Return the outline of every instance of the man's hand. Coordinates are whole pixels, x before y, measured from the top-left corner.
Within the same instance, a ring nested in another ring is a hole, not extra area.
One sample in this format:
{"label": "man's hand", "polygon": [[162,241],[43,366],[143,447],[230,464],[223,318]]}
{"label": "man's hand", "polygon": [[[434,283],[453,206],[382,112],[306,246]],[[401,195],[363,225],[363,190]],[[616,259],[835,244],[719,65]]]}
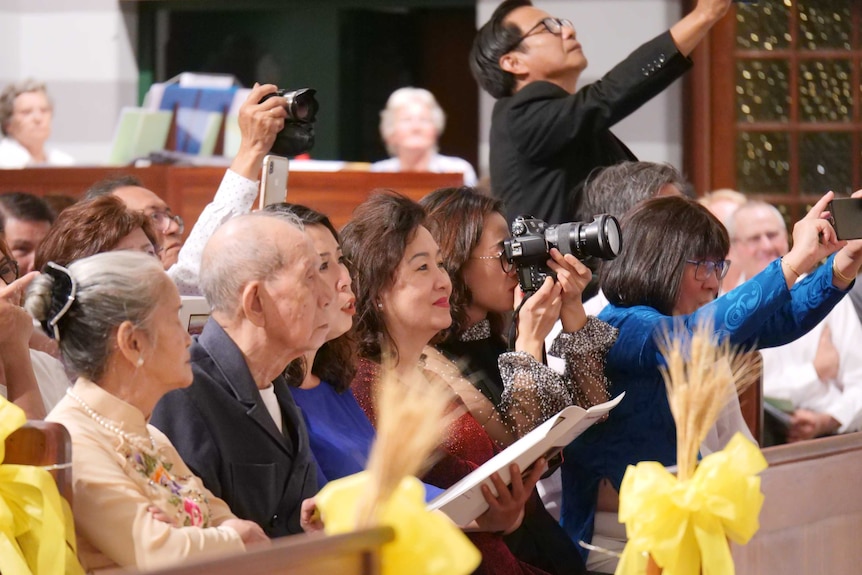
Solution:
{"label": "man's hand", "polygon": [[827,384],[838,379],[840,363],[840,358],[839,353],[832,341],[831,330],[827,324],[821,334],[813,365],[821,382]]}
{"label": "man's hand", "polygon": [[321,517],[314,498],[310,498],[302,501],[301,506],[300,525],[305,533],[313,533],[322,531],[325,527]]}
{"label": "man's hand", "polygon": [[828,414],[802,409],[798,409],[791,415],[791,426],[787,434],[787,438],[788,442],[794,442],[818,437],[835,433],[840,427],[840,423]]}
{"label": "man's hand", "polygon": [[278,87],[271,84],[260,85],[256,83],[250,94],[239,110],[239,124],[241,135],[241,142],[238,152],[231,165],[231,170],[250,180],[257,180],[263,158],[270,150],[277,134],[283,128],[287,112],[284,105],[284,99],[279,97],[272,97],[262,103],[258,103],[268,94],[275,93]]}
{"label": "man's hand", "polygon": [[671,35],[680,53],[684,56],[689,56],[695,48],[711,29],[729,10],[732,0],[698,0],[695,9],[674,25],[670,30]]}

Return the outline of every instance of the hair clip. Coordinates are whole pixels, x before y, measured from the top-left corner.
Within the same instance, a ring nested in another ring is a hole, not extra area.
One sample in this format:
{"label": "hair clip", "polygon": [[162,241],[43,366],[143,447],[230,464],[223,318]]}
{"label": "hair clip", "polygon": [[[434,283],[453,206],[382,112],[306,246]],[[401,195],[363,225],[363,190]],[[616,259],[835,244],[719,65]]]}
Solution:
{"label": "hair clip", "polygon": [[[52,297],[51,310],[59,305],[59,310],[52,315],[47,321],[42,322],[43,328],[49,336],[53,336],[53,340],[60,341],[60,332],[57,324],[65,315],[76,300],[77,290],[77,283],[68,269],[53,262],[48,262],[44,271],[52,276],[55,281],[52,290]],[[59,287],[61,291],[56,290]]]}

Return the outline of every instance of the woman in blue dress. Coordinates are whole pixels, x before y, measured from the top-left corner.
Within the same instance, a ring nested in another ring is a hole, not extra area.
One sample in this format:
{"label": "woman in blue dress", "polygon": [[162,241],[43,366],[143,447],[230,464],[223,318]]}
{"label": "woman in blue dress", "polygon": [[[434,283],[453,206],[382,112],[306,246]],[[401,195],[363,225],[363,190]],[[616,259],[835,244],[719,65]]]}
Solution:
{"label": "woman in blue dress", "polygon": [[[616,523],[617,494],[627,465],[650,459],[671,466],[676,460],[676,431],[659,368],[662,362],[657,339],[668,330],[683,329],[691,332],[702,320],[712,320],[716,335],[745,350],[782,345],[796,339],[814,327],[846,293],[862,262],[862,240],[839,242],[825,217],[830,191],[793,228],[794,249],[747,282],[717,299],[720,283],[730,263],[725,258],[729,248],[728,233],[719,221],[697,202],[681,197],[663,197],[646,201],[628,213],[622,222],[623,248],[619,258],[604,265],[600,284],[610,303],[598,318],[619,329],[618,339],[606,357],[611,396],[626,392],[625,400],[612,411],[607,421],[593,426],[566,448],[562,473],[563,492],[562,525],[574,540],[592,541],[595,522],[597,536],[609,524]],[[588,570],[600,569],[589,557]],[[608,543],[597,538],[595,543]]]}

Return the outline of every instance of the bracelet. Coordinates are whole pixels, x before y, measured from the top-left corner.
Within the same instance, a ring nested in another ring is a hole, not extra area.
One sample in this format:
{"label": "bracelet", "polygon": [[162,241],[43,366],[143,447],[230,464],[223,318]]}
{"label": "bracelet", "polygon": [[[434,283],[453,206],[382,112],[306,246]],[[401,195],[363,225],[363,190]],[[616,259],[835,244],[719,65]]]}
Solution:
{"label": "bracelet", "polygon": [[844,275],[838,268],[834,259],[833,260],[832,269],[835,276],[840,280],[847,283],[852,283],[855,278],[849,278]]}
{"label": "bracelet", "polygon": [[[801,275],[790,263],[783,259],[783,257],[782,256],[781,261],[781,262],[786,265],[789,269],[797,278],[801,277]],[[834,269],[834,264],[833,267]]]}

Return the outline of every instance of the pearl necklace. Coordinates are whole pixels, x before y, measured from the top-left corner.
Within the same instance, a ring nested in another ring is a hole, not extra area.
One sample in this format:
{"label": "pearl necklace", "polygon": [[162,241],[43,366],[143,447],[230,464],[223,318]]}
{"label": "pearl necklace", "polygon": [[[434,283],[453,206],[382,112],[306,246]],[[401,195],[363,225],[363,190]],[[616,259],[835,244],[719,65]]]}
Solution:
{"label": "pearl necklace", "polygon": [[[141,435],[134,435],[124,431],[113,421],[106,418],[91,408],[83,399],[73,392],[71,388],[67,388],[66,393],[79,403],[88,416],[104,428],[123,439],[129,444],[145,451],[149,449],[143,441]],[[152,451],[156,452],[157,450],[155,442],[152,436],[148,432],[148,437]]]}

